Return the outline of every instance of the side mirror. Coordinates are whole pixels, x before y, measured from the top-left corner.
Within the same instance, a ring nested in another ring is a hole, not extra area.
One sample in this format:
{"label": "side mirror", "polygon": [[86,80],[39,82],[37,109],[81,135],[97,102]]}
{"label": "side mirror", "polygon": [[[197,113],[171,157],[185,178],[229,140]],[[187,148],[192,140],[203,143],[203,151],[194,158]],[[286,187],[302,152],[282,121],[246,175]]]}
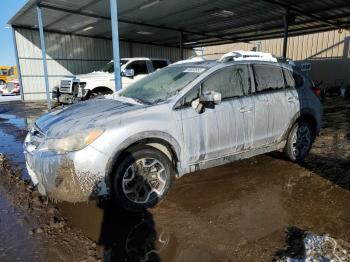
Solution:
{"label": "side mirror", "polygon": [[216,104],[217,105],[221,103],[221,93],[213,91],[209,91],[211,92],[207,92],[201,95],[200,99],[199,97],[199,102],[203,104],[205,107],[210,108],[214,108]]}
{"label": "side mirror", "polygon": [[196,111],[198,113],[203,113],[205,110],[205,108],[211,108],[211,109],[215,108],[215,105],[219,105],[221,102],[221,93],[213,91],[211,91],[203,94],[197,99],[192,102],[191,105]]}
{"label": "side mirror", "polygon": [[122,76],[129,77],[134,77],[135,74],[134,69],[126,69],[122,71]]}

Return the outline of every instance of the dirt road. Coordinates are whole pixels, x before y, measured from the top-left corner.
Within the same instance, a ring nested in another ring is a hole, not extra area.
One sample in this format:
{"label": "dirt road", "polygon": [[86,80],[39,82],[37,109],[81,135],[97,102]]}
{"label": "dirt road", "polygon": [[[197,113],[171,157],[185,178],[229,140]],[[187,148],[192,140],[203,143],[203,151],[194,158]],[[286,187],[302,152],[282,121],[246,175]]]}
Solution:
{"label": "dirt road", "polygon": [[[128,213],[116,208],[107,201],[92,202],[73,205],[65,203],[51,203],[42,197],[18,176],[26,177],[21,145],[24,138],[26,126],[31,124],[34,119],[46,109],[40,104],[24,104],[17,102],[0,104],[0,152],[5,153],[10,162],[0,160],[0,261],[9,261],[17,259],[24,261],[52,261],[259,261],[269,261],[286,256],[297,258],[302,256],[303,251],[300,247],[300,238],[305,230],[321,235],[326,234],[345,243],[350,241],[350,157],[350,103],[338,98],[334,98],[326,100],[325,111],[325,125],[306,162],[302,166],[285,161],[279,153],[261,156],[220,167],[188,175],[174,183],[172,190],[163,202],[154,209],[138,214]],[[20,170],[12,172],[17,165]]]}

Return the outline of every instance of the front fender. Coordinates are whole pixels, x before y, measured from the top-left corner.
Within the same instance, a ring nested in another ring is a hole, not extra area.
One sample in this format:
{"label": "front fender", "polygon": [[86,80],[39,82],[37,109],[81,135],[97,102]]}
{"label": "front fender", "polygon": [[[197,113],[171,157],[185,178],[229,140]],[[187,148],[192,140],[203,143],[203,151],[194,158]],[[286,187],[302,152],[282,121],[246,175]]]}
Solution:
{"label": "front fender", "polygon": [[[117,160],[124,151],[126,149],[130,147],[131,146],[143,141],[148,140],[151,142],[155,140],[161,140],[165,142],[170,145],[171,148],[175,153],[179,161],[181,158],[181,149],[180,145],[176,139],[174,137],[167,133],[160,131],[145,131],[133,135],[129,137],[121,143],[118,147],[114,152],[108,162],[108,166],[106,169],[108,173],[107,178],[112,172],[115,164]],[[181,174],[181,167],[178,167],[178,168]],[[110,183],[106,181],[108,185]]]}

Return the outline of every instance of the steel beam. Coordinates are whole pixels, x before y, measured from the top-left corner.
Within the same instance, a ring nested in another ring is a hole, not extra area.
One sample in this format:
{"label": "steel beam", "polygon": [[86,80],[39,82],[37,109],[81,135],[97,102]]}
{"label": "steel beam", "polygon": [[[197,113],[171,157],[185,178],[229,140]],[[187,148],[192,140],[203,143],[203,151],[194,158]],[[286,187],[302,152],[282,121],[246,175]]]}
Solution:
{"label": "steel beam", "polygon": [[112,33],[113,54],[114,66],[114,70],[115,90],[117,91],[122,89],[121,76],[120,58],[119,41],[118,19],[118,6],[117,1],[119,0],[110,0],[111,17]]}
{"label": "steel beam", "polygon": [[17,70],[18,78],[20,86],[20,90],[21,100],[24,101],[23,85],[22,78],[20,63],[18,52],[16,37],[15,33],[15,29],[13,27],[12,29],[13,41],[15,54]]}
{"label": "steel beam", "polygon": [[287,8],[286,13],[283,19],[284,21],[284,28],[283,45],[283,49],[282,56],[283,58],[287,58],[287,53],[288,37],[289,21],[289,8],[288,10]]}
{"label": "steel beam", "polygon": [[180,33],[180,40],[179,44],[180,52],[180,60],[183,60],[184,58],[184,51],[183,40],[184,36],[182,30]]}
{"label": "steel beam", "polygon": [[37,12],[38,25],[39,27],[40,45],[42,53],[42,57],[44,72],[45,88],[46,92],[46,96],[49,110],[52,108],[51,101],[50,91],[49,86],[48,72],[47,67],[46,54],[46,50],[43,26],[43,19],[41,7],[37,6],[36,8]]}

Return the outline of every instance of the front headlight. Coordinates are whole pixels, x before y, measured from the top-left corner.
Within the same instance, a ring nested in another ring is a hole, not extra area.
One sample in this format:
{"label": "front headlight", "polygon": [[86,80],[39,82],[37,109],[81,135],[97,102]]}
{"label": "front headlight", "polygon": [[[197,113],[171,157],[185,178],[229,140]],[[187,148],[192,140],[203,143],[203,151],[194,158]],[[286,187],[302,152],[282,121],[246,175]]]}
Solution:
{"label": "front headlight", "polygon": [[102,129],[92,129],[81,132],[62,138],[58,138],[46,139],[44,143],[40,146],[40,150],[53,150],[58,152],[59,153],[69,152],[81,150],[82,149],[94,142],[97,138],[103,134],[104,130]]}

